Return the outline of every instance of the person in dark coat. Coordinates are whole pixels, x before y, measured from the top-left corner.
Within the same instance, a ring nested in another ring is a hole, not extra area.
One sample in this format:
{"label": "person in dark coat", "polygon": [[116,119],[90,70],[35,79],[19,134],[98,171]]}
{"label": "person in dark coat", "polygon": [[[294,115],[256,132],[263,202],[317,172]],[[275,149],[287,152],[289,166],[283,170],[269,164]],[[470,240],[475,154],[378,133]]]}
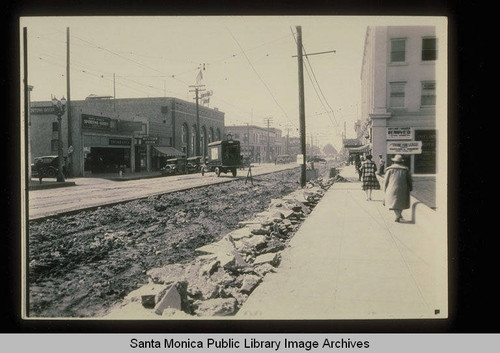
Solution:
{"label": "person in dark coat", "polygon": [[362,185],[362,189],[366,192],[367,196],[367,201],[371,200],[372,190],[380,190],[380,185],[376,176],[377,168],[376,164],[372,160],[372,155],[367,155],[365,161],[361,165],[360,169],[361,173]]}
{"label": "person in dark coat", "polygon": [[384,175],[385,169],[385,161],[382,155],[379,155],[379,168],[378,172],[380,176]]}
{"label": "person in dark coat", "polygon": [[402,214],[402,210],[410,208],[410,191],[412,191],[412,180],[409,169],[401,163],[404,161],[401,155],[397,155],[391,159],[394,163],[385,170],[384,189],[384,205],[395,212],[396,217],[395,222],[399,222],[403,219]]}
{"label": "person in dark coat", "polygon": [[359,154],[356,154],[355,157],[354,161],[355,165],[356,172],[358,173],[359,179],[360,181],[361,179],[361,174],[360,170],[361,164],[361,159]]}

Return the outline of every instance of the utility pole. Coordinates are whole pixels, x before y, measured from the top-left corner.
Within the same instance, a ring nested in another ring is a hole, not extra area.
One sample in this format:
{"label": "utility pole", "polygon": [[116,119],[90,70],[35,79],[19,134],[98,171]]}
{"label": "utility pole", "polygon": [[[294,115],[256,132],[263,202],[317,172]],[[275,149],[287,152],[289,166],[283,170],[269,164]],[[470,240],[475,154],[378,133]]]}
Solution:
{"label": "utility pole", "polygon": [[269,162],[270,160],[270,124],[272,120],[272,118],[266,118],[265,121],[267,125],[267,145],[266,158],[266,162]]}
{"label": "utility pole", "polygon": [[305,116],[304,87],[303,66],[302,43],[302,31],[301,26],[296,26],[297,34],[297,46],[298,68],[298,75],[299,97],[299,107],[300,137],[301,151],[303,158],[301,166],[301,177],[300,179],[301,187],[305,187],[306,183],[306,139]]}
{"label": "utility pole", "polygon": [[250,128],[248,123],[246,124],[247,126],[247,151],[248,155],[247,157],[249,158],[251,154],[250,151]]}
{"label": "utility pole", "polygon": [[67,64],[66,73],[67,83],[66,81],[67,89],[67,96],[66,109],[68,129],[68,157],[67,155],[68,165],[67,172],[71,177],[73,173],[72,169],[73,167],[73,153],[72,128],[71,105],[70,82],[70,29],[71,28],[67,27]]}
{"label": "utility pole", "polygon": [[286,154],[289,155],[289,128],[287,128],[287,132],[286,145]]}
{"label": "utility pole", "polygon": [[191,85],[188,87],[194,87],[194,90],[190,90],[189,92],[195,92],[196,108],[196,121],[195,142],[194,155],[199,156],[200,154],[200,127],[199,106],[199,92],[204,91],[206,90],[204,89],[205,85]]}
{"label": "utility pole", "polygon": [[117,111],[116,110],[116,103],[115,105],[116,99],[116,90],[115,77],[115,73],[113,73],[113,112]]}

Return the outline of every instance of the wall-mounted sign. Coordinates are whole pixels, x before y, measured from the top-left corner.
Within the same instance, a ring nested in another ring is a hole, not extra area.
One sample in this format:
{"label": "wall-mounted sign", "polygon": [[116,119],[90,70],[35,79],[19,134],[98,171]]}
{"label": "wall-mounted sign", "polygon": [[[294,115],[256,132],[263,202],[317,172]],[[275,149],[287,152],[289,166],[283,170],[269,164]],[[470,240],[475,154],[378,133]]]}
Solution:
{"label": "wall-mounted sign", "polygon": [[390,154],[418,154],[422,153],[422,142],[420,141],[412,141],[404,142],[406,141],[403,141],[399,142],[388,142],[387,145],[387,153]]}
{"label": "wall-mounted sign", "polygon": [[134,121],[118,121],[117,124],[117,128],[119,132],[125,133],[138,132],[142,131],[143,127],[143,123],[142,122]]}
{"label": "wall-mounted sign", "polygon": [[56,107],[54,106],[45,106],[41,107],[31,107],[30,110],[30,114],[39,115],[56,115]]}
{"label": "wall-mounted sign", "polygon": [[131,144],[131,140],[130,139],[114,138],[109,138],[109,145],[128,146],[132,145]]}
{"label": "wall-mounted sign", "polygon": [[412,138],[412,129],[409,127],[387,127],[387,132],[386,139],[389,140],[411,140]]}
{"label": "wall-mounted sign", "polygon": [[153,145],[158,143],[158,137],[156,136],[144,136],[143,135],[142,140],[144,144],[149,144]]}
{"label": "wall-mounted sign", "polygon": [[91,115],[83,114],[81,115],[82,123],[82,129],[86,130],[101,131],[110,131],[111,129],[111,119],[106,117],[95,116]]}
{"label": "wall-mounted sign", "polygon": [[304,155],[302,154],[297,154],[297,164],[300,165],[304,164]]}

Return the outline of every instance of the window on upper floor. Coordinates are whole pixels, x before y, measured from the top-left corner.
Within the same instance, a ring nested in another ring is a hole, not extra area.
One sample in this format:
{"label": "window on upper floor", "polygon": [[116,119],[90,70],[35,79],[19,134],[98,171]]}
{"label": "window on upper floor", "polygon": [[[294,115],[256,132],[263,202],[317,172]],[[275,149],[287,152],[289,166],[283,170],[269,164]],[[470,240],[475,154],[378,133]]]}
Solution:
{"label": "window on upper floor", "polygon": [[52,125],[52,131],[54,132],[58,132],[59,128],[59,126],[58,122],[53,122]]}
{"label": "window on upper floor", "polygon": [[405,88],[406,82],[391,82],[390,84],[390,88],[389,107],[394,108],[404,108],[405,104]]}
{"label": "window on upper floor", "polygon": [[427,37],[429,38],[422,38],[422,52],[421,57],[422,61],[432,61],[437,59],[437,39],[435,38],[431,38]]}
{"label": "window on upper floor", "polygon": [[405,62],[406,60],[406,39],[392,39],[391,42],[391,49],[390,58],[391,62]]}
{"label": "window on upper floor", "polygon": [[424,107],[435,106],[436,102],[436,91],[435,82],[433,81],[424,81],[422,82],[421,95],[421,106]]}

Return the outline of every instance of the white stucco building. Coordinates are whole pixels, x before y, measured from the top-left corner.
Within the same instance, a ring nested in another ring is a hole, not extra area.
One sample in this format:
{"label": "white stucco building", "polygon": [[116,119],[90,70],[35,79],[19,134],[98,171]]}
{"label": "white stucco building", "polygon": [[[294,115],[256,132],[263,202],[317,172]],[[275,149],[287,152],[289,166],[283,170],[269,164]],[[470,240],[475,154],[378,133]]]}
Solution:
{"label": "white stucco building", "polygon": [[358,138],[370,145],[374,160],[378,162],[378,156],[382,155],[390,165],[390,158],[396,154],[403,154],[407,165],[414,174],[435,174],[437,166],[436,149],[437,136],[436,121],[436,104],[438,97],[436,93],[436,67],[440,57],[436,27],[432,26],[367,26],[361,74],[361,119],[359,123]]}

